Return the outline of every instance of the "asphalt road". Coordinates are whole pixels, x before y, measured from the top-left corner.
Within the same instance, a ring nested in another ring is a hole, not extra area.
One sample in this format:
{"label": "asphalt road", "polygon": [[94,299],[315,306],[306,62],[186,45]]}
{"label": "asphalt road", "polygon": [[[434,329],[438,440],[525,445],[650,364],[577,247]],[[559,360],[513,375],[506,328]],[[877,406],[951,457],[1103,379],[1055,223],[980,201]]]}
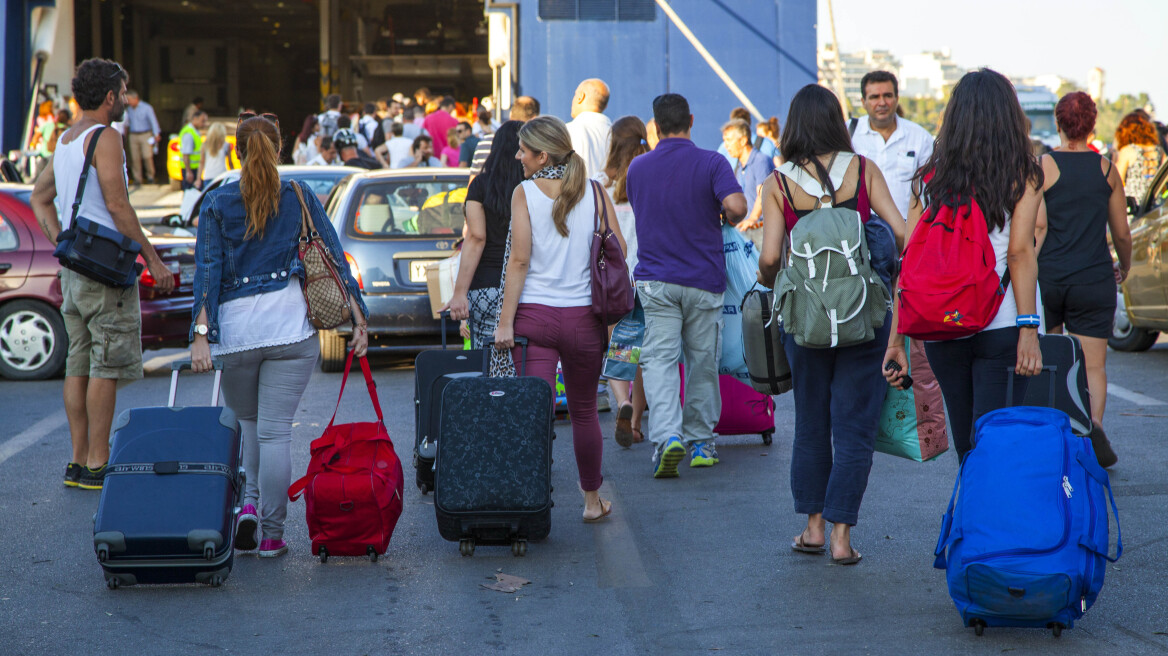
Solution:
{"label": "asphalt road", "polygon": [[[413,373],[406,361],[378,360],[375,374],[388,425],[407,474],[405,511],[386,556],[375,564],[360,558],[334,558],[322,566],[310,553],[302,502],[290,505],[287,536],[292,552],[282,559],[238,558],[229,580],[218,590],[199,585],[106,589],[91,543],[91,520],[99,494],[61,486],[61,476],[69,452],[58,381],[0,385],[0,654],[167,654],[238,653],[279,654],[847,654],[1154,654],[1168,652],[1167,511],[1168,343],[1145,354],[1110,354],[1111,382],[1121,387],[1110,397],[1107,424],[1121,460],[1111,471],[1124,531],[1125,555],[1110,571],[1097,605],[1072,629],[1055,640],[1047,630],[990,629],[980,638],[963,628],[947,593],[943,572],[932,569],[932,552],[957,465],[953,452],[925,465],[877,454],[854,542],[865,558],[857,567],[832,567],[828,558],[793,554],[788,546],[802,519],[793,514],[788,478],[793,412],[790,395],[779,397],[775,442],[766,448],[756,436],[720,439],[721,465],[703,471],[684,468],[678,480],[653,480],[647,445],[625,450],[606,438],[604,494],[615,502],[611,520],[594,525],[583,524],[568,423],[556,423],[553,530],[546,542],[531,544],[526,558],[514,558],[506,547],[481,547],[468,559],[436,533],[431,500],[412,487]],[[309,442],[319,435],[335,403],[340,375],[314,373],[294,430],[294,476],[305,471]],[[121,389],[118,409],[165,403],[168,376],[156,373]],[[359,383],[346,393],[337,421],[369,420],[373,411]],[[514,595],[484,589],[497,571],[532,581]],[[203,403],[210,387],[208,378],[187,380],[179,403]],[[605,412],[601,422],[610,437],[614,418]]]}

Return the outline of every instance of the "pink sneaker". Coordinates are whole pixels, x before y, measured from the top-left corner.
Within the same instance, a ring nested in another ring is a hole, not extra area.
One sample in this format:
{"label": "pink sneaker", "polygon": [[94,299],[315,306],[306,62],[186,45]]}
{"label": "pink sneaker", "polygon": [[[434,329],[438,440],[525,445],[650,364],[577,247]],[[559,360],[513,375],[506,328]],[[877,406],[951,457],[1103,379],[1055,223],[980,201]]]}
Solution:
{"label": "pink sneaker", "polygon": [[277,540],[265,539],[260,543],[258,555],[261,557],[276,557],[284,555],[288,552],[287,544],[282,540]]}
{"label": "pink sneaker", "polygon": [[254,504],[247,504],[241,510],[237,518],[236,535],[234,545],[235,549],[239,550],[248,551],[255,550],[258,545],[257,539],[258,515]]}

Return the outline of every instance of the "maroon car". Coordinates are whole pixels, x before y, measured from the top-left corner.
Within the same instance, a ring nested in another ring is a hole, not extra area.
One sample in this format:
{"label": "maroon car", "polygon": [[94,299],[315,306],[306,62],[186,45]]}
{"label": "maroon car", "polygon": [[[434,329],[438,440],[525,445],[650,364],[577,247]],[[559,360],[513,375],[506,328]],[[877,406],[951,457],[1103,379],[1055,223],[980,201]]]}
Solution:
{"label": "maroon car", "polygon": [[[62,374],[67,352],[67,337],[59,310],[62,300],[58,272],[60,267],[53,255],[54,245],[44,236],[29,205],[32,185],[0,184],[0,375],[8,379],[27,380],[48,378]],[[175,277],[176,287],[172,293],[162,294],[155,291],[153,277],[145,269],[139,282],[142,313],[142,339],[144,348],[187,346],[194,270],[194,238],[151,235],[151,242]]]}

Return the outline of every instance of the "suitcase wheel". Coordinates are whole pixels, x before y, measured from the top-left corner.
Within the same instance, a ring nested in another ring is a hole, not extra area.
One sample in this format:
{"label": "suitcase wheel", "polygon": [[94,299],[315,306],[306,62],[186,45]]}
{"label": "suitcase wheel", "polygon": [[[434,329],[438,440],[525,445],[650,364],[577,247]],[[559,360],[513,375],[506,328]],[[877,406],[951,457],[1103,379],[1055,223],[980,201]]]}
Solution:
{"label": "suitcase wheel", "polygon": [[1065,624],[1055,622],[1047,625],[1052,631],[1052,635],[1056,638],[1060,638],[1062,631],[1065,627]]}
{"label": "suitcase wheel", "polygon": [[464,538],[459,541],[459,552],[464,557],[468,557],[473,556],[475,549],[475,542],[473,538]]}
{"label": "suitcase wheel", "polygon": [[527,549],[527,540],[521,540],[523,539],[513,541],[511,546],[513,556],[518,557],[522,557],[526,555]]}
{"label": "suitcase wheel", "polygon": [[319,550],[319,556],[321,564],[326,564],[329,556],[327,548],[322,545]]}
{"label": "suitcase wheel", "polygon": [[373,546],[367,546],[367,554],[369,555],[371,562],[375,563],[378,561],[379,555]]}
{"label": "suitcase wheel", "polygon": [[208,582],[211,587],[220,587],[224,581],[223,577],[221,575],[217,574],[211,577]]}
{"label": "suitcase wheel", "polygon": [[772,444],[773,440],[773,436],[774,430],[770,430],[761,434],[763,444],[768,446]]}
{"label": "suitcase wheel", "polygon": [[106,577],[106,582],[108,589],[112,590],[116,590],[120,584],[120,580],[116,576]]}
{"label": "suitcase wheel", "polygon": [[973,619],[970,623],[974,630],[976,636],[982,636],[986,627],[986,623],[982,620],[978,619]]}

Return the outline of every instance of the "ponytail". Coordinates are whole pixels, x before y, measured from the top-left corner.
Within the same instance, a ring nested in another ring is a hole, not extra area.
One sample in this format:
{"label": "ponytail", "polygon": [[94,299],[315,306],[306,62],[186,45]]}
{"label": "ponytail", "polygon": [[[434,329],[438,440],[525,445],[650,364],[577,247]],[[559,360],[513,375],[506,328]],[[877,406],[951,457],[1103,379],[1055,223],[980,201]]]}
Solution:
{"label": "ponytail", "polygon": [[[259,129],[255,129],[245,137],[245,148],[239,149],[246,155],[241,165],[240,178],[241,193],[246,213],[247,228],[245,234],[245,240],[257,235],[262,237],[266,223],[276,212],[279,201],[281,183],[277,167],[278,163],[278,151],[271,138]],[[265,119],[250,119],[263,121]]]}
{"label": "ponytail", "polygon": [[564,162],[565,170],[561,186],[560,193],[554,202],[552,212],[554,225],[561,236],[568,236],[567,217],[583,197],[588,179],[585,164],[581,156],[571,150]]}

